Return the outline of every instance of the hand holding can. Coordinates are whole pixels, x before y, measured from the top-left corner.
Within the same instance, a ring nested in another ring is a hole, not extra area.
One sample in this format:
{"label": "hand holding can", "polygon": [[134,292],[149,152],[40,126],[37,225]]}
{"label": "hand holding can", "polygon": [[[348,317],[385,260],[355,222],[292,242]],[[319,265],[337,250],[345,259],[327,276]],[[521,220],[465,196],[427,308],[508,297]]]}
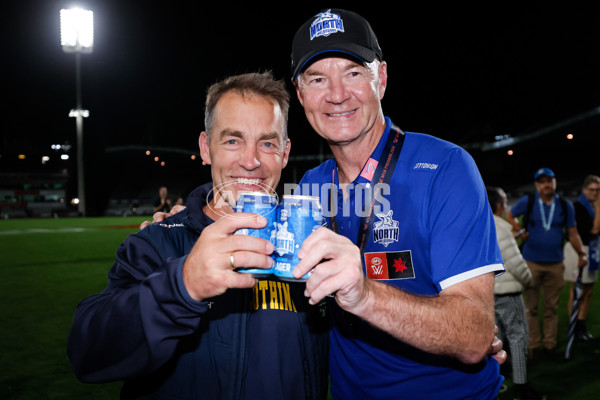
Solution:
{"label": "hand holding can", "polygon": [[[275,234],[275,224],[277,216],[277,196],[262,192],[241,192],[235,206],[235,212],[242,212],[259,214],[267,219],[267,225],[261,229],[254,229],[246,228],[237,230],[234,235],[246,235],[261,238],[273,242]],[[273,275],[274,267],[268,269],[248,267],[239,267],[235,270],[240,273],[246,273],[251,274],[257,278],[262,278]]]}
{"label": "hand holding can", "polygon": [[274,275],[282,280],[291,281],[306,281],[310,275],[310,271],[299,279],[294,278],[292,273],[294,268],[299,263],[298,253],[305,239],[315,230],[323,225],[323,218],[319,198],[310,196],[296,196],[290,195],[283,197],[282,201],[278,208],[274,246],[275,246],[275,258]]}

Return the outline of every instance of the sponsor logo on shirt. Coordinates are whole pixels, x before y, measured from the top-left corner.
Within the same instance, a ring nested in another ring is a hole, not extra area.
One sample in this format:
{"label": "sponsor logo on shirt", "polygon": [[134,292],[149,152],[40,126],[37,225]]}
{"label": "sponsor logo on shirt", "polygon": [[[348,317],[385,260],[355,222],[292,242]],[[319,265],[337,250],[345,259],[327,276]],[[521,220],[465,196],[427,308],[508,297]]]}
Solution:
{"label": "sponsor logo on shirt", "polygon": [[399,232],[398,221],[392,220],[393,210],[389,210],[389,212],[385,213],[377,213],[376,216],[381,220],[374,223],[373,230],[373,239],[374,243],[379,243],[386,247],[391,243],[398,241]]}
{"label": "sponsor logo on shirt", "polygon": [[181,227],[185,227],[185,225],[180,223],[174,224],[170,224],[160,223],[159,226],[166,228],[170,228]]}
{"label": "sponsor logo on shirt", "polygon": [[438,166],[438,164],[419,162],[421,163],[416,163],[413,168],[415,170],[437,170]]}
{"label": "sponsor logo on shirt", "polygon": [[411,252],[410,250],[391,252],[378,252],[364,253],[367,277],[371,279],[386,280],[410,279],[415,277]]}
{"label": "sponsor logo on shirt", "polygon": [[376,170],[378,163],[378,161],[372,158],[369,158],[369,159],[365,165],[360,175],[362,177],[371,181]]}
{"label": "sponsor logo on shirt", "polygon": [[279,281],[265,280],[260,280],[253,288],[253,298],[252,303],[254,311],[255,310],[263,309],[261,310],[282,310],[294,312],[298,312],[290,294],[290,287],[289,283]]}

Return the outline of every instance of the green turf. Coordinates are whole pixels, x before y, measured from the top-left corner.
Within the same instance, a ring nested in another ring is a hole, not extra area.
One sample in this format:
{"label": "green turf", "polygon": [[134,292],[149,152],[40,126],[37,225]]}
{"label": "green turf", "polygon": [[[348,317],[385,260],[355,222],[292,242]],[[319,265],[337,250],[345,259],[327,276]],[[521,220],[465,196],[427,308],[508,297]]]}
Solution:
{"label": "green turf", "polygon": [[[528,381],[537,391],[547,395],[548,400],[562,399],[567,400],[575,399],[580,400],[594,400],[599,398],[600,388],[600,379],[598,379],[598,367],[600,359],[600,320],[599,316],[600,298],[600,292],[592,296],[590,309],[587,319],[588,330],[594,335],[595,339],[590,342],[574,342],[571,358],[567,361],[551,361],[543,359],[532,362],[528,365]],[[563,289],[559,306],[558,348],[560,356],[564,356],[565,347],[567,338],[568,320],[567,307],[569,284],[567,283]],[[512,382],[510,378],[510,368],[508,368],[506,383],[508,388],[506,392],[499,394],[499,400],[505,400],[513,399]],[[539,308],[541,317],[542,304],[540,300]]]}
{"label": "green turf", "polygon": [[[116,249],[129,233],[135,232],[143,217],[35,219],[11,220],[0,220],[0,329],[0,399],[117,399],[121,383],[103,384],[82,384],[75,379],[65,352],[65,344],[75,307],[82,298],[102,290],[106,283],[106,275],[113,262]],[[600,390],[597,368],[600,354],[600,342],[586,343],[575,343],[572,359],[568,362],[539,362],[529,367],[529,379],[535,387],[547,394],[549,399],[596,399]],[[598,313],[600,294],[596,294],[593,298],[587,325],[590,331],[600,338],[600,319]],[[560,309],[559,347],[564,350],[567,324],[566,311],[567,288],[564,288]],[[509,377],[507,381],[508,390],[500,395],[500,399],[512,399],[512,384]]]}
{"label": "green turf", "polygon": [[75,306],[84,297],[102,290],[106,283],[106,274],[113,262],[116,249],[129,233],[137,231],[136,227],[144,218],[91,218],[4,220],[0,221],[0,253],[2,257],[0,272],[0,392],[1,399],[118,399],[120,384],[90,385],[79,383],[73,374],[64,348]]}

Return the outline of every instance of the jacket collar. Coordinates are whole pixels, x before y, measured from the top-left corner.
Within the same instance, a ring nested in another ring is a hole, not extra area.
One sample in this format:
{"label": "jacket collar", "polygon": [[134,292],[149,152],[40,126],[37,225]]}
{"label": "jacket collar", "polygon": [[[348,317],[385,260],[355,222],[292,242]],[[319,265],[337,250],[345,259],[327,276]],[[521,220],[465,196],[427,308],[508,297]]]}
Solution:
{"label": "jacket collar", "polygon": [[183,223],[188,227],[200,233],[205,227],[215,222],[204,213],[203,208],[212,198],[212,192],[213,186],[211,181],[194,189],[188,197],[186,204],[185,215],[183,218]]}

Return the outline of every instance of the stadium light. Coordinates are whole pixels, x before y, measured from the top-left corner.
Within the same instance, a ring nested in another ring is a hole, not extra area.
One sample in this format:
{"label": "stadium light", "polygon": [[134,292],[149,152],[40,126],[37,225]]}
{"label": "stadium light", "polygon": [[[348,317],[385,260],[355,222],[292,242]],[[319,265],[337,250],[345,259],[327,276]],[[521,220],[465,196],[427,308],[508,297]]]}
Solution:
{"label": "stadium light", "polygon": [[74,8],[70,9],[62,9],[60,12],[61,44],[64,51],[68,53],[91,53],[93,48],[93,12],[89,10],[85,10],[80,8]]}
{"label": "stadium light", "polygon": [[77,143],[78,196],[79,197],[78,208],[82,216],[86,215],[84,178],[83,145],[83,118],[89,117],[89,111],[82,108],[81,99],[81,74],[80,70],[81,58],[81,54],[88,54],[92,52],[93,48],[93,11],[78,8],[60,9],[60,29],[61,45],[65,53],[74,53],[75,57],[76,93],[76,108],[70,111],[69,116],[76,118]]}

